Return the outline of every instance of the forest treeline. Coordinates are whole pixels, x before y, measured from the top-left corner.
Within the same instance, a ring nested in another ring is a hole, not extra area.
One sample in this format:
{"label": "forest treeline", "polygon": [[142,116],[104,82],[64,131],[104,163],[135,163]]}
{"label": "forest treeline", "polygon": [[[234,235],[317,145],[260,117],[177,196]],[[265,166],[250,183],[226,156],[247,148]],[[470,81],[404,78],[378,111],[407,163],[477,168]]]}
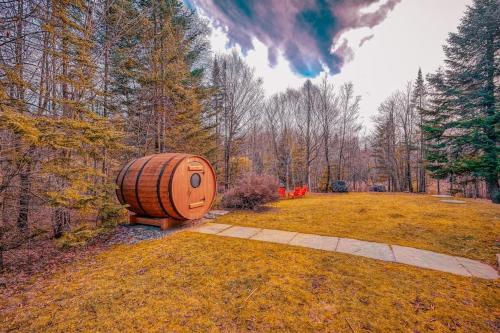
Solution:
{"label": "forest treeline", "polygon": [[104,225],[118,218],[124,209],[116,202],[114,180],[120,167],[132,158],[154,153],[180,151],[203,155],[210,159],[216,169],[220,191],[227,189],[246,173],[268,174],[275,176],[284,187],[307,185],[312,191],[329,191],[333,180],[346,180],[352,190],[368,190],[373,184],[382,184],[390,191],[428,192],[433,183],[446,184],[446,191],[474,197],[489,197],[498,203],[498,98],[499,6],[496,0],[475,0],[462,20],[457,33],[451,33],[445,46],[446,60],[441,70],[425,77],[420,70],[415,79],[380,105],[374,119],[375,129],[368,133],[359,119],[360,98],[351,82],[334,87],[326,75],[315,83],[308,80],[302,87],[265,97],[262,79],[237,53],[212,54],[208,40],[210,31],[206,22],[178,0],[7,0],[0,4],[0,211],[3,250],[17,246],[42,233],[59,237],[81,221]]}
{"label": "forest treeline", "polygon": [[210,116],[206,103],[213,92],[206,82],[205,71],[211,62],[207,37],[209,31],[205,23],[178,0],[151,1],[23,0],[9,0],[1,3],[0,78],[0,210],[2,225],[3,248],[15,247],[40,234],[47,233],[57,238],[74,225],[91,221],[100,227],[118,218],[123,210],[116,200],[114,180],[119,167],[133,157],[168,151],[183,151],[212,156],[215,150],[214,133],[207,120]]}

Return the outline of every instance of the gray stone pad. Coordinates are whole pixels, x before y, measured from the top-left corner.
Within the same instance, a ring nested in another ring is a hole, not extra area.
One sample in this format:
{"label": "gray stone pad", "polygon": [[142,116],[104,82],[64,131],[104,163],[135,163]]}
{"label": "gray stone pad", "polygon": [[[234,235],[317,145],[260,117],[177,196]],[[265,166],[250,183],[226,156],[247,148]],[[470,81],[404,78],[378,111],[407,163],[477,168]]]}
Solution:
{"label": "gray stone pad", "polygon": [[288,244],[297,233],[298,232],[293,232],[277,230],[266,229],[262,229],[259,233],[250,238],[253,240],[255,240],[271,242],[275,243]]}
{"label": "gray stone pad", "polygon": [[194,230],[201,233],[210,234],[217,234],[226,229],[230,228],[232,226],[228,224],[209,223],[205,223],[205,224],[195,229]]}
{"label": "gray stone pad", "polygon": [[441,202],[453,204],[465,204],[466,202],[467,201],[455,200],[440,200]]}
{"label": "gray stone pad", "polygon": [[472,276],[458,261],[455,257],[447,255],[424,250],[394,245],[392,246],[396,261],[397,262],[419,267],[452,273],[464,276]]}
{"label": "gray stone pad", "polygon": [[389,261],[394,261],[394,257],[390,247],[386,244],[378,243],[356,240],[352,239],[340,238],[336,251],[339,252],[361,256],[380,260]]}
{"label": "gray stone pad", "polygon": [[492,267],[486,264],[473,260],[465,258],[460,257],[456,257],[457,261],[466,268],[469,273],[476,277],[487,279],[495,279],[499,278],[498,272]]}
{"label": "gray stone pad", "polygon": [[290,245],[299,246],[316,249],[330,251],[335,251],[339,240],[337,237],[319,236],[321,235],[306,234],[298,233],[289,243]]}
{"label": "gray stone pad", "polygon": [[207,219],[214,219],[220,216],[221,216],[225,215],[229,213],[229,211],[221,210],[212,210],[208,212],[207,212],[204,217]]}
{"label": "gray stone pad", "polygon": [[219,216],[221,216],[225,215],[229,213],[229,211],[225,210],[212,210],[210,211],[209,212],[209,213]]}
{"label": "gray stone pad", "polygon": [[233,226],[230,228],[226,229],[220,233],[218,235],[230,237],[242,238],[246,239],[250,238],[256,234],[262,229],[258,228],[246,227],[237,226]]}

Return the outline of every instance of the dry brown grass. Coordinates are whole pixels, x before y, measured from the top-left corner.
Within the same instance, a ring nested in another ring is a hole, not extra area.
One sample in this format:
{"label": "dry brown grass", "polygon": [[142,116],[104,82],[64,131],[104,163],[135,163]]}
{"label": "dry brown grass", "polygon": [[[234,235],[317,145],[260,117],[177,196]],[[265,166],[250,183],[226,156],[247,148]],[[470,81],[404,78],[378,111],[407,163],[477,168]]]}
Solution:
{"label": "dry brown grass", "polygon": [[[95,257],[88,257],[63,267],[54,274],[33,277],[32,283],[23,293],[4,289],[0,294],[0,331],[33,332],[246,332],[325,332],[498,332],[500,328],[500,282],[456,276],[450,274],[341,254],[277,244],[185,232],[160,240],[118,246]],[[496,251],[495,239],[498,235],[499,207],[488,203],[468,201],[468,205],[446,205],[429,196],[376,194],[349,194],[345,195],[318,195],[303,199],[283,201],[260,213],[239,212],[220,218],[218,222],[342,236],[407,245],[490,261]]]}
{"label": "dry brown grass", "polygon": [[31,290],[21,295],[0,298],[1,315],[0,331],[39,332],[240,332],[244,331],[265,332],[276,331],[299,332],[494,332],[500,325],[498,320],[500,296],[498,282],[469,278],[341,254],[268,243],[184,232],[161,240],[143,242],[137,245],[119,246],[96,257],[73,264],[48,279],[35,280]]}
{"label": "dry brown grass", "polygon": [[484,261],[491,264],[495,264],[495,254],[500,252],[499,244],[500,228],[500,206],[484,201],[465,199],[468,203],[463,205],[442,203],[440,199],[426,195],[366,193],[350,193],[348,194],[322,195],[310,195],[304,199],[284,200],[271,205],[278,209],[262,213],[246,212],[236,212],[218,219],[220,223],[269,228],[352,238],[415,247]]}

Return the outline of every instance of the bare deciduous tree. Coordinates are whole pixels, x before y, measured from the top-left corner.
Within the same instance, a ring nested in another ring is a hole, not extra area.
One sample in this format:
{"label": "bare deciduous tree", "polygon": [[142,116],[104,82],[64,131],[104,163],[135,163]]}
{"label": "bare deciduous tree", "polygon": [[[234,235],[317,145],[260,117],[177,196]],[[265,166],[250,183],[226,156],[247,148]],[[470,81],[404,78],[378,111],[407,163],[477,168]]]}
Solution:
{"label": "bare deciduous tree", "polygon": [[348,134],[359,130],[360,126],[357,121],[359,117],[359,104],[361,97],[354,94],[354,85],[350,82],[344,84],[340,87],[339,100],[339,129],[338,127],[339,137],[338,162],[337,179],[343,179],[343,168],[346,146],[346,141]]}
{"label": "bare deciduous tree", "polygon": [[323,150],[326,167],[326,177],[324,191],[328,192],[332,177],[331,173],[330,150],[332,130],[335,127],[338,115],[338,99],[335,94],[333,85],[328,82],[328,78],[325,74],[319,86],[319,97],[320,103],[318,111],[322,130]]}
{"label": "bare deciduous tree", "polygon": [[222,69],[222,90],[223,94],[221,122],[221,134],[223,138],[224,172],[224,184],[225,188],[229,187],[231,180],[231,158],[235,153],[237,142],[245,136],[245,127],[251,118],[255,116],[255,113],[261,109],[263,98],[262,79],[256,78],[254,69],[250,68],[236,52],[231,53],[233,54],[221,56],[220,61]]}
{"label": "bare deciduous tree", "polygon": [[414,136],[416,131],[415,114],[413,105],[411,100],[413,93],[412,82],[408,82],[404,90],[399,91],[396,96],[398,105],[396,114],[398,126],[401,130],[404,149],[405,161],[405,168],[404,172],[405,176],[405,187],[409,192],[413,192],[412,171],[411,155],[414,148]]}

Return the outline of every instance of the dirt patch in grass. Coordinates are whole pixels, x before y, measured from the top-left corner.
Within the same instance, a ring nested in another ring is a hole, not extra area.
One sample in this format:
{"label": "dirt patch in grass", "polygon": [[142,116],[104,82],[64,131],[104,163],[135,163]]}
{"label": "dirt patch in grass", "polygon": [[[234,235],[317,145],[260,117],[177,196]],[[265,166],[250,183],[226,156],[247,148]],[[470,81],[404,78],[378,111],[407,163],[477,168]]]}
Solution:
{"label": "dirt patch in grass", "polygon": [[222,223],[336,236],[408,246],[476,259],[492,264],[496,262],[495,255],[500,249],[496,241],[500,234],[500,206],[485,201],[464,199],[468,203],[461,205],[445,205],[437,198],[425,195],[370,193],[350,193],[341,195],[310,195],[306,198],[280,201],[269,206],[280,209],[278,213],[271,211],[258,214],[250,212],[236,212],[220,218],[217,222]]}
{"label": "dirt patch in grass", "polygon": [[495,332],[500,299],[498,282],[463,277],[341,254],[268,243],[183,232],[161,240],[147,241],[133,245],[120,245],[95,257],[68,266],[49,278],[33,279],[31,288],[21,295],[0,298],[1,317],[0,331],[45,332],[129,332],[133,331],[198,332],[214,331],[233,332],[251,331],[324,332],[422,332],[426,331],[443,332]]}

